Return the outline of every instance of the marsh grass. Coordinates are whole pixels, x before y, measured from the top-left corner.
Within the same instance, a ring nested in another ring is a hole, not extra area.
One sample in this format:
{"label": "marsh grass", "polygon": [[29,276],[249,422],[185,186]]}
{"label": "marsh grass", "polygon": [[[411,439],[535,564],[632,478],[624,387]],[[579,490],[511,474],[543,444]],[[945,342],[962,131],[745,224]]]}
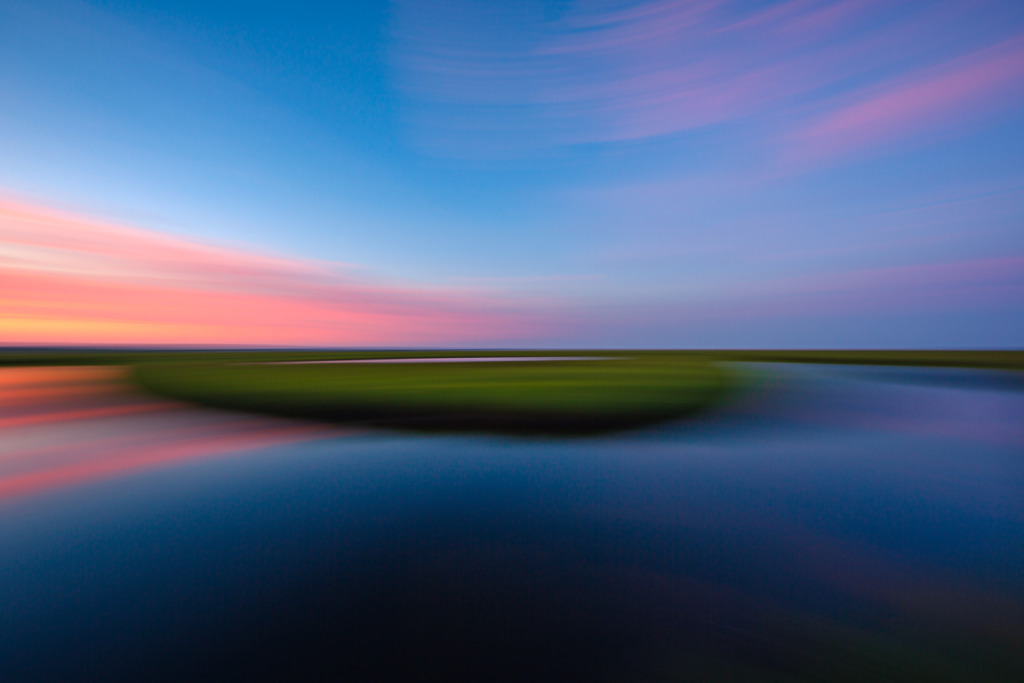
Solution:
{"label": "marsh grass", "polygon": [[733,377],[729,371],[709,362],[671,355],[656,355],[595,360],[516,362],[365,364],[153,364],[137,366],[134,377],[142,387],[161,395],[222,408],[360,424],[429,431],[483,431],[521,433],[571,434],[600,433],[650,424],[688,415],[708,407],[722,396]]}

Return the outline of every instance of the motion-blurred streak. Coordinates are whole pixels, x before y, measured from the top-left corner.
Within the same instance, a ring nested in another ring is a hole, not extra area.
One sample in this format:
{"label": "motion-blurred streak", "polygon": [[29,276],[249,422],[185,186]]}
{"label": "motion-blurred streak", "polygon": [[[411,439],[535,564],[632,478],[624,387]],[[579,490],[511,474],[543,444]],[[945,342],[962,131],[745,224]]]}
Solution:
{"label": "motion-blurred streak", "polygon": [[535,302],[483,295],[472,290],[387,283],[352,275],[349,265],[267,256],[242,250],[215,247],[141,228],[116,225],[23,202],[5,201],[0,192],[0,342],[11,344],[179,344],[303,346],[314,345],[402,346],[525,337],[552,326],[552,316],[537,312]]}
{"label": "motion-blurred streak", "polygon": [[335,435],[338,430],[316,425],[215,412],[152,399],[132,391],[124,381],[123,368],[65,367],[61,368],[0,368],[0,501],[122,475],[139,470],[173,465],[179,462]]}
{"label": "motion-blurred streak", "polygon": [[[764,138],[760,142],[788,160],[788,171],[810,160],[828,161],[853,151],[884,150],[925,133],[955,130],[950,121],[965,122],[1014,111],[1024,71],[1020,35],[1013,33],[1012,14],[999,15],[1011,4],[987,3],[984,12],[954,1],[886,3],[875,0],[795,0],[779,3],[743,3],[718,0],[670,1],[575,2],[551,12],[532,2],[483,12],[474,2],[425,3],[400,0],[394,3],[393,60],[399,86],[409,95],[407,118],[419,145],[431,153],[453,157],[521,154],[523,149],[641,140],[751,120],[744,128]],[[921,50],[924,41],[936,41],[940,49]]]}

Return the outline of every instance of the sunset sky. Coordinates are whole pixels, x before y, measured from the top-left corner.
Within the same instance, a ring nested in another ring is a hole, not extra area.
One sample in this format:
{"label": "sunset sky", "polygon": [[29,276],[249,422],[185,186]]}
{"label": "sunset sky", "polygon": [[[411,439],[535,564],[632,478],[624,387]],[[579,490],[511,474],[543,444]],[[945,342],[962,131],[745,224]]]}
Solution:
{"label": "sunset sky", "polygon": [[599,1],[403,0],[334,3],[0,0],[0,344],[173,344],[293,346],[1024,347],[1024,2],[1017,0],[712,0]]}

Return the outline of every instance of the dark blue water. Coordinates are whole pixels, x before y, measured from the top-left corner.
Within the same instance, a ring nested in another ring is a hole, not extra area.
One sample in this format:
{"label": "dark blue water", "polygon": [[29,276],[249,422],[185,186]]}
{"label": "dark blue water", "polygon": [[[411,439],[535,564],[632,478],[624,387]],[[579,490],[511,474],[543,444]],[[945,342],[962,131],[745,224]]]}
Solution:
{"label": "dark blue water", "polygon": [[1024,680],[1024,395],[1016,381],[996,372],[763,366],[763,383],[736,405],[696,421],[612,438],[549,440],[363,434],[188,464],[35,496],[0,506],[0,676],[1,680],[303,680]]}

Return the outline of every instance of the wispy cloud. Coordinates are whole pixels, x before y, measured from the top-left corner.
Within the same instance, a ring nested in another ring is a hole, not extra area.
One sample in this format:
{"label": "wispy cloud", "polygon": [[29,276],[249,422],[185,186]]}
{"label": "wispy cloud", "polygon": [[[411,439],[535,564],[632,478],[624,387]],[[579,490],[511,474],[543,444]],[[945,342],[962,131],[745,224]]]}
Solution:
{"label": "wispy cloud", "polygon": [[115,225],[20,202],[0,201],[0,338],[6,343],[86,343],[260,345],[342,345],[375,346],[484,343],[529,337],[546,328],[550,320],[519,302],[492,294],[488,297],[466,289],[416,287],[382,283],[354,276],[344,266],[276,257],[195,243],[143,229]]}
{"label": "wispy cloud", "polygon": [[829,156],[871,146],[883,145],[943,126],[948,126],[972,115],[1024,101],[1024,35],[894,82],[888,82],[865,92],[858,92],[811,122],[789,139],[799,156]]}
{"label": "wispy cloud", "polygon": [[887,3],[876,0],[787,0],[766,6],[727,0],[657,0],[650,2],[572,2],[560,16],[549,16],[528,1],[513,12],[460,0],[429,4],[397,0],[393,57],[398,85],[407,93],[406,119],[414,136],[428,152],[445,155],[525,154],[564,145],[637,141],[725,124],[758,122],[765,148],[802,144],[833,155],[852,145],[881,147],[896,134],[914,134],[916,123],[936,124],[947,105],[975,112],[1008,106],[1009,94],[1019,89],[1020,38],[1007,39],[1014,26],[997,21],[1009,5],[987,0],[974,7],[950,0]]}

